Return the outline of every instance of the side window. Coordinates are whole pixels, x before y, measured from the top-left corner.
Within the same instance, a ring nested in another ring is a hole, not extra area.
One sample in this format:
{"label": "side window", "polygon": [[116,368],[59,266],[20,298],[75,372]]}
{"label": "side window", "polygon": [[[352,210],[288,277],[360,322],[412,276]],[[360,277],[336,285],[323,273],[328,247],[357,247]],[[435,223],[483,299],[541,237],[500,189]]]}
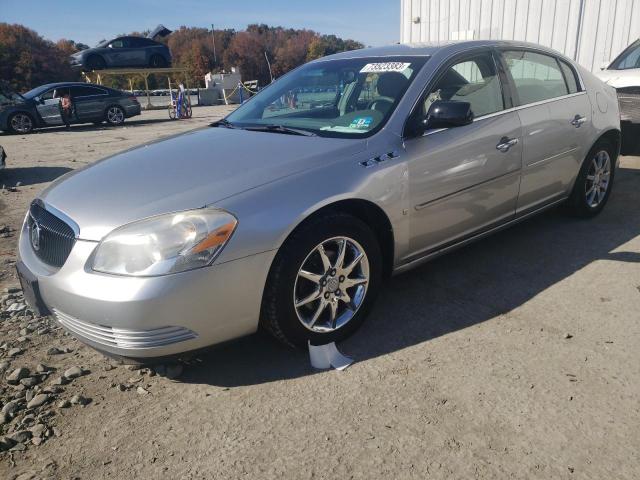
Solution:
{"label": "side window", "polygon": [[88,86],[75,86],[71,88],[71,94],[73,98],[82,97],[100,95],[104,95],[106,92],[100,89]]}
{"label": "side window", "polygon": [[513,79],[521,105],[537,102],[567,95],[568,91],[563,74],[555,58],[547,55],[526,51],[506,51],[503,55],[510,73]]}
{"label": "side window", "polygon": [[559,63],[561,67],[565,77],[568,89],[569,89],[569,93],[577,93],[579,90],[576,74],[573,68],[569,66],[565,61],[559,60]]}
{"label": "side window", "polygon": [[127,39],[131,48],[140,48],[147,47],[151,45],[151,42],[147,39],[140,37],[131,37]]}
{"label": "side window", "polygon": [[43,100],[50,100],[54,98],[55,89],[52,89],[40,95],[40,99]]}
{"label": "side window", "polygon": [[469,102],[475,117],[478,117],[496,112],[504,109],[504,104],[500,82],[493,58],[488,52],[463,61],[452,66],[447,70],[425,99],[424,104],[424,113],[427,113],[432,103],[439,100]]}
{"label": "side window", "polygon": [[113,48],[122,48],[125,46],[124,43],[123,39],[116,39],[110,43],[110,46]]}

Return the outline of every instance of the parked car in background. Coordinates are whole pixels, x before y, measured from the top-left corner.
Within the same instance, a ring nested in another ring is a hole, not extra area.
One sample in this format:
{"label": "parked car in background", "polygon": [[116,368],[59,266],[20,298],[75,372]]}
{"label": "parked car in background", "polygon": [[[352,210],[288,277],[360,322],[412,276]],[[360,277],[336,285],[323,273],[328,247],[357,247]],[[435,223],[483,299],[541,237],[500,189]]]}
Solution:
{"label": "parked car in background", "polygon": [[606,83],[616,89],[619,101],[621,118],[622,121],[640,124],[640,38],[630,45],[609,64],[604,67],[601,72],[595,74]]}
{"label": "parked car in background", "polygon": [[141,107],[136,97],[129,93],[94,84],[75,82],[63,82],[44,85],[33,89],[23,95],[13,93],[10,101],[0,105],[0,130],[16,133],[25,134],[39,128],[63,125],[63,119],[61,115],[60,100],[66,93],[70,96],[73,106],[73,113],[69,123],[75,124],[82,123],[100,123],[104,121],[112,125],[121,125],[127,118],[141,114]]}
{"label": "parked car in background", "polygon": [[[259,325],[289,345],[322,344],[347,338],[363,323],[387,276],[402,272],[562,203],[575,215],[592,218],[603,210],[612,190],[620,145],[620,121],[615,90],[563,55],[537,45],[487,40],[436,45],[399,45],[345,52],[315,60],[278,79],[211,128],[192,132],[117,154],[50,185],[31,205],[20,236],[18,271],[26,298],[39,313],[50,313],[77,338],[110,355],[145,360],[195,350],[257,331]],[[320,109],[295,101],[295,92],[320,84],[326,85],[309,100],[324,102]],[[326,102],[328,86],[336,93]],[[366,84],[373,90],[364,97]]]}
{"label": "parked car in background", "polygon": [[99,70],[109,68],[139,67],[162,68],[171,66],[171,54],[167,46],[155,40],[156,38],[163,37],[171,33],[171,31],[162,26],[158,26],[148,37],[124,36],[101,42],[96,47],[83,50],[70,56],[71,66],[81,68],[85,70]]}

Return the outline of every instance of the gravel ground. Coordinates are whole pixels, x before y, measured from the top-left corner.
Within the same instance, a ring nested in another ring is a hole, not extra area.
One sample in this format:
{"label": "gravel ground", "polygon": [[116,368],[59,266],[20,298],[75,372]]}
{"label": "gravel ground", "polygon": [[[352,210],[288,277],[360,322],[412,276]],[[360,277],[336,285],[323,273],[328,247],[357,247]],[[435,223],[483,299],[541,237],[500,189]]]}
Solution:
{"label": "gravel ground", "polygon": [[30,199],[59,175],[131,146],[205,125],[224,114],[230,107],[199,107],[190,121],[164,122],[166,112],[147,112],[120,128],[75,127],[68,132],[60,128],[27,136],[0,136],[9,156],[7,169],[0,176],[0,244],[0,478],[186,478],[547,478],[640,479],[640,157],[623,157],[608,208],[598,218],[588,221],[572,219],[555,210],[389,281],[365,327],[339,348],[356,360],[345,372],[312,370],[305,353],[289,350],[258,334],[207,352],[186,365],[163,365],[145,369],[117,365],[64,333],[50,318],[35,318],[24,305],[14,272],[17,232]]}

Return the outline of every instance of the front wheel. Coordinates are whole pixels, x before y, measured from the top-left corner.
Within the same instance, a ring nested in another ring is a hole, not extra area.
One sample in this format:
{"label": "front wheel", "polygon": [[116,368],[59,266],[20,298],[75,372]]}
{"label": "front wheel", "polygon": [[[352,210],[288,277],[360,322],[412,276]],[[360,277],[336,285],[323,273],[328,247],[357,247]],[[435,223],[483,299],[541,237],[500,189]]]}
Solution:
{"label": "front wheel", "polygon": [[342,213],[334,213],[320,216],[304,224],[286,241],[276,256],[269,275],[262,304],[261,325],[278,339],[287,344],[295,346],[305,346],[308,340],[313,344],[324,344],[345,339],[363,323],[377,295],[382,278],[381,251],[375,235],[367,225],[357,218]]}
{"label": "front wheel", "polygon": [[111,125],[117,126],[123,124],[125,120],[125,113],[122,107],[116,105],[112,105],[107,109],[106,114],[106,121]]}
{"label": "front wheel", "polygon": [[571,213],[580,217],[593,217],[602,211],[611,193],[615,171],[616,151],[609,141],[600,140],[591,150],[585,159],[577,177],[572,193],[567,203]]}
{"label": "front wheel", "polygon": [[27,113],[19,112],[14,114],[9,118],[8,123],[9,128],[10,132],[17,134],[25,134],[33,132],[34,124],[33,119]]}

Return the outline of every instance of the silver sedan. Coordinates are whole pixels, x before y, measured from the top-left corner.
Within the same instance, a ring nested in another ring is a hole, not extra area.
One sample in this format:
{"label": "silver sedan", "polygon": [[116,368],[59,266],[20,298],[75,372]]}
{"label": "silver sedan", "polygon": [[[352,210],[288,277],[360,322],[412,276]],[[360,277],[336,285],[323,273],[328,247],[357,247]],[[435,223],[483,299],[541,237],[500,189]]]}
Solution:
{"label": "silver sedan", "polygon": [[562,203],[574,215],[591,218],[603,209],[611,193],[620,145],[620,121],[615,90],[557,52],[531,44],[490,41],[477,41],[435,45],[401,45],[341,53],[308,63],[271,84],[223,120],[207,128],[119,154],[59,179],[35,200],[27,213],[19,243],[19,276],[32,307],[52,315],[75,336],[107,354],[138,360],[181,354],[249,334],[261,327],[289,345],[322,344],[346,338],[362,324],[386,278]]}

